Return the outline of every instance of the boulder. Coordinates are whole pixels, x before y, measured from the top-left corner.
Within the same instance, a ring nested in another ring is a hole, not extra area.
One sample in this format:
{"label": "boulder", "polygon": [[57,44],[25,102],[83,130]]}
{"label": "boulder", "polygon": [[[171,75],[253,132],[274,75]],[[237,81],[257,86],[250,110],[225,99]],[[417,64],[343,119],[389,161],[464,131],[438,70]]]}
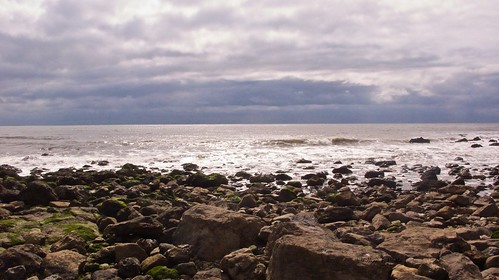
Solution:
{"label": "boulder", "polygon": [[458,238],[454,229],[442,229],[417,226],[413,227],[409,227],[398,233],[384,233],[385,240],[376,249],[382,250],[390,254],[393,259],[400,263],[404,262],[408,258],[436,258],[440,255],[440,250],[446,245],[445,242],[451,242],[462,239]]}
{"label": "boulder", "polygon": [[229,277],[229,279],[236,280],[245,280],[247,279],[264,280],[265,278],[266,267],[263,263],[264,261],[254,255],[250,248],[245,248],[233,252],[227,255],[222,259],[220,263],[220,267]]}
{"label": "boulder", "polygon": [[155,254],[153,255],[148,257],[141,262],[139,268],[144,272],[146,272],[153,268],[157,266],[166,266],[168,265],[168,261],[166,257],[161,254]]}
{"label": "boulder", "polygon": [[343,279],[347,280],[388,279],[392,266],[388,261],[389,257],[384,253],[366,246],[362,246],[343,243],[333,240],[323,235],[285,235],[277,240],[273,248],[267,273],[267,280],[277,279],[281,280],[296,279]]}
{"label": "boulder", "polygon": [[125,240],[131,237],[156,238],[162,234],[163,230],[163,225],[155,219],[151,217],[147,216],[142,216],[130,220],[114,224],[110,224],[106,226],[103,233],[105,237],[109,237],[114,236]]}
{"label": "boulder", "polygon": [[19,199],[28,205],[41,205],[45,206],[49,205],[49,202],[52,201],[59,200],[54,190],[46,183],[42,181],[33,181],[28,184],[26,188],[21,191],[19,195]]}
{"label": "boulder", "polygon": [[354,219],[354,214],[353,210],[347,207],[346,207],[329,206],[324,209],[320,209],[316,212],[316,216],[319,223],[328,223],[340,221],[348,221]]}
{"label": "boulder", "polygon": [[136,258],[140,261],[142,261],[147,258],[147,254],[138,244],[134,243],[122,243],[114,246],[115,256],[115,260],[117,263],[122,259],[131,257]]}
{"label": "boulder", "polygon": [[199,172],[189,176],[186,183],[191,186],[195,187],[208,188],[217,187],[223,184],[228,184],[228,179],[224,176],[218,173],[214,173],[207,175],[204,174],[200,172]]}
{"label": "boulder", "polygon": [[227,254],[240,248],[249,246],[256,243],[258,234],[260,230],[265,224],[260,218],[253,216],[231,211],[217,207],[199,204],[186,211],[183,215],[180,222],[173,235],[174,244],[191,244],[193,254],[201,259],[211,261],[218,260]]}
{"label": "boulder", "polygon": [[58,274],[64,279],[76,279],[78,275],[78,269],[80,264],[86,260],[85,256],[73,251],[69,250],[61,250],[63,251],[51,252],[43,259],[44,275],[49,276],[54,274]]}
{"label": "boulder", "polygon": [[449,279],[456,280],[479,280],[484,279],[479,269],[469,258],[462,254],[458,253],[451,253],[441,257],[440,259],[442,266],[446,269],[449,274]]}
{"label": "boulder", "polygon": [[422,276],[417,274],[418,269],[408,267],[404,265],[398,264],[393,269],[391,273],[391,278],[389,279],[396,280],[429,280],[432,279],[424,276]]}
{"label": "boulder", "polygon": [[481,273],[484,279],[487,280],[495,280],[499,279],[499,268],[494,267],[482,271]]}
{"label": "boulder", "polygon": [[346,175],[351,174],[353,173],[351,169],[347,166],[340,166],[342,167],[334,168],[332,171],[332,173],[337,174],[341,174]]}
{"label": "boulder", "polygon": [[390,225],[390,221],[384,216],[380,214],[378,214],[374,216],[372,220],[372,224],[376,230],[382,230],[387,229]]}
{"label": "boulder", "polygon": [[430,140],[428,139],[426,139],[422,137],[417,137],[419,138],[414,138],[410,139],[409,143],[421,143],[425,144],[426,143],[430,143]]}
{"label": "boulder", "polygon": [[81,254],[85,254],[86,252],[86,241],[79,236],[78,234],[74,233],[70,233],[58,241],[52,244],[51,248],[49,249],[53,252],[65,250],[72,250],[76,251]]}
{"label": "boulder", "polygon": [[497,203],[492,202],[479,208],[471,214],[473,215],[481,217],[497,217],[499,214],[499,210],[496,204]]}
{"label": "boulder", "polygon": [[7,249],[0,253],[0,271],[4,271],[9,268],[21,265],[25,268],[27,274],[32,274],[40,270],[45,253],[41,249],[41,247],[34,245],[18,245]]}
{"label": "boulder", "polygon": [[123,278],[131,278],[140,274],[141,272],[141,267],[140,262],[137,258],[133,257],[122,258],[118,263],[118,275]]}

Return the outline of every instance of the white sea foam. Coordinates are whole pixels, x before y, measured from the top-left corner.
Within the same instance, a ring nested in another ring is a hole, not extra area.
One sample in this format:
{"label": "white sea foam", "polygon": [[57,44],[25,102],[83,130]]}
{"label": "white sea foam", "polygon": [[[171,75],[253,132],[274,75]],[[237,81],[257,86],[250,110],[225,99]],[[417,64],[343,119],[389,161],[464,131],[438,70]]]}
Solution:
{"label": "white sea foam", "polygon": [[[401,178],[406,185],[418,179],[418,173],[406,172],[404,166],[410,167],[418,164],[441,167],[443,178],[452,179],[445,168],[445,163],[454,162],[455,157],[463,157],[466,164],[475,169],[472,173],[477,174],[487,172],[484,167],[498,165],[499,147],[489,146],[489,140],[499,140],[499,124],[361,124],[349,125],[149,125],[105,126],[50,126],[28,127],[0,127],[0,164],[8,164],[18,167],[27,175],[34,168],[42,168],[53,171],[65,167],[80,167],[91,164],[93,169],[105,169],[116,168],[128,162],[148,167],[169,170],[181,167],[182,163],[192,162],[202,166],[206,172],[218,172],[230,175],[243,169],[254,173],[284,171],[297,178],[306,173],[324,171],[330,172],[336,161],[352,165],[355,175],[361,179],[365,171],[377,168],[365,163],[369,158],[397,160],[397,165],[389,169],[394,172],[386,174]],[[409,140],[416,137],[423,137],[431,140],[431,144],[409,144]],[[459,139],[465,137],[470,139],[480,136],[480,141],[455,143]],[[296,164],[300,158],[311,160],[311,164]],[[108,166],[100,166],[95,163],[102,160],[110,161]],[[482,143],[482,148],[470,148],[472,143]],[[486,184],[491,182],[475,180],[474,184]],[[314,170],[306,169],[314,166]]]}

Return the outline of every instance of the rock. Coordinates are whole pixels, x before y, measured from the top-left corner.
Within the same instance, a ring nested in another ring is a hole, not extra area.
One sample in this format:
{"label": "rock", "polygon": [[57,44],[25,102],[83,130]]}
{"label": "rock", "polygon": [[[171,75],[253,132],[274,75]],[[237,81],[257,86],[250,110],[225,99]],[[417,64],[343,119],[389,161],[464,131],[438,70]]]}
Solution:
{"label": "rock", "polygon": [[332,173],[337,174],[341,174],[346,175],[351,174],[353,173],[348,166],[342,166],[338,168],[334,168],[332,171]]}
{"label": "rock", "polygon": [[382,230],[387,229],[390,225],[390,221],[384,216],[380,214],[376,214],[372,220],[372,224],[376,230]]}
{"label": "rock", "polygon": [[333,202],[334,202],[339,206],[358,206],[361,204],[360,201],[351,190],[351,189],[347,187],[342,187],[334,197]]}
{"label": "rock", "polygon": [[147,271],[147,275],[153,276],[154,280],[173,279],[180,279],[180,277],[177,270],[172,268],[168,268],[165,266],[157,266]]}
{"label": "rock", "polygon": [[430,143],[430,140],[428,139],[426,139],[422,137],[417,137],[419,138],[414,138],[410,139],[409,143]]}
{"label": "rock", "polygon": [[105,229],[103,233],[104,236],[109,238],[111,236],[122,238],[126,240],[130,238],[131,236],[135,237],[150,238],[158,238],[163,232],[163,225],[153,218],[148,216],[142,216],[134,219],[114,224],[109,224]]}
{"label": "rock", "polygon": [[270,183],[275,181],[275,179],[274,175],[270,174],[256,174],[249,179],[251,183]]}
{"label": "rock", "polygon": [[0,201],[6,203],[7,203],[18,200],[18,197],[20,192],[19,190],[15,190],[9,189],[0,184]]}
{"label": "rock", "polygon": [[23,265],[19,265],[17,266],[11,267],[6,270],[3,276],[5,280],[13,280],[26,279],[27,273],[26,269]]}
{"label": "rock", "polygon": [[488,257],[485,262],[485,266],[483,266],[487,269],[488,268],[495,267],[499,267],[499,255],[495,255],[495,256]]}
{"label": "rock", "polygon": [[384,160],[382,161],[376,161],[374,164],[377,166],[385,168],[391,166],[395,165],[397,164],[395,160]]}
{"label": "rock", "polygon": [[283,187],[279,192],[277,200],[281,202],[287,202],[291,201],[296,198],[297,198],[297,194],[296,193],[292,188],[288,187]]}
{"label": "rock", "polygon": [[307,179],[306,184],[309,186],[322,186],[325,182],[325,178],[318,176],[315,175]]}
{"label": "rock", "polygon": [[86,241],[79,236],[78,234],[74,233],[70,233],[58,241],[52,244],[51,248],[49,249],[53,252],[65,250],[72,250],[76,251],[81,254],[85,254],[87,252],[86,247]]}
{"label": "rock", "polygon": [[242,197],[240,203],[239,201],[239,205],[240,209],[241,207],[252,208],[257,207],[257,203],[255,197],[251,194],[247,194]]}
{"label": "rock", "polygon": [[495,280],[499,279],[499,268],[494,267],[482,271],[481,273],[484,279],[485,280]]}
{"label": "rock", "polygon": [[196,205],[184,213],[173,237],[174,244],[190,244],[194,255],[202,259],[210,261],[218,260],[230,252],[240,248],[249,246],[256,243],[258,234],[264,223],[260,218],[235,212],[212,206],[204,205]]}
{"label": "rock", "polygon": [[364,176],[366,178],[383,178],[384,176],[384,171],[367,171]]}
{"label": "rock", "polygon": [[92,273],[91,280],[118,280],[118,269],[114,268],[108,268],[110,269],[105,269],[96,271]]}
{"label": "rock", "polygon": [[123,244],[118,244],[114,246],[115,252],[115,260],[117,263],[122,259],[131,257],[136,258],[140,261],[142,261],[147,258],[147,254],[138,244],[134,243],[121,243]]}
{"label": "rock", "polygon": [[220,263],[220,267],[229,277],[229,279],[238,280],[252,279],[259,280],[264,280],[265,278],[266,267],[259,258],[252,253],[251,249],[245,248],[233,252],[227,255],[222,259]]}
{"label": "rock", "polygon": [[178,246],[172,246],[172,248],[169,248],[164,254],[166,257],[169,263],[173,264],[177,264],[187,262],[190,260],[190,255],[189,246],[182,246],[176,247]]}
{"label": "rock", "polygon": [[63,251],[51,252],[44,258],[42,266],[44,267],[44,275],[49,276],[53,274],[58,274],[64,279],[76,279],[78,275],[78,269],[80,264],[86,260],[85,256],[73,251],[67,250],[61,250]]}
{"label": "rock", "polygon": [[448,279],[448,275],[447,271],[440,266],[435,263],[426,262],[419,265],[417,274],[423,276],[433,279],[438,280],[446,280]]}
{"label": "rock", "polygon": [[423,180],[413,184],[413,188],[417,191],[424,192],[436,189],[442,188],[448,185],[446,182],[438,180]]}
{"label": "rock", "polygon": [[126,204],[124,202],[114,199],[108,199],[104,201],[97,207],[100,213],[103,215],[116,218],[117,213],[121,210],[121,209],[126,208]]}
{"label": "rock", "polygon": [[473,144],[472,143],[471,148],[479,148],[484,147],[480,144]]}
{"label": "rock", "polygon": [[427,170],[424,171],[421,175],[420,179],[424,181],[425,180],[438,180],[437,174],[438,176],[442,170],[438,167],[432,167]]}
{"label": "rock", "polygon": [[415,227],[409,227],[398,233],[384,233],[385,240],[376,248],[390,254],[393,259],[400,263],[411,257],[416,258],[436,258],[439,256],[441,248],[446,244],[441,244],[435,241],[444,242],[450,239],[459,239],[453,229],[440,229],[417,226]]}
{"label": "rock", "polygon": [[133,257],[122,258],[118,263],[118,276],[122,277],[123,278],[131,278],[140,274],[141,272],[141,266],[140,262],[137,258]]}
{"label": "rock", "polygon": [[46,183],[42,181],[33,181],[28,184],[26,189],[22,190],[19,195],[19,199],[28,205],[39,205],[46,206],[50,204],[48,202],[58,200],[57,196],[53,189]]}
{"label": "rock", "polygon": [[492,202],[494,203],[490,203],[481,207],[472,213],[472,215],[478,216],[481,217],[497,217],[499,214],[499,210],[496,204],[497,203]]}
{"label": "rock", "polygon": [[285,235],[277,240],[273,249],[267,273],[267,279],[277,279],[281,280],[294,279],[357,279],[361,280],[366,279],[388,279],[391,269],[391,265],[387,262],[388,256],[382,252],[368,247],[337,242],[321,235],[303,235],[299,236],[291,235]]}
{"label": "rock", "polygon": [[391,273],[391,278],[389,279],[396,280],[430,280],[431,278],[424,277],[417,274],[418,269],[408,267],[400,264],[397,264],[393,269]]}
{"label": "rock", "polygon": [[0,271],[6,270],[9,268],[22,265],[25,269],[28,276],[37,272],[41,269],[42,262],[45,255],[38,245],[18,245],[7,249],[0,253]]}
{"label": "rock", "polygon": [[293,180],[292,179],[292,177],[284,173],[278,173],[280,174],[276,174],[275,177],[276,180],[285,181]]}
{"label": "rock", "polygon": [[190,172],[199,170],[199,166],[195,164],[191,163],[185,163],[183,164],[182,165],[183,169],[186,171]]}
{"label": "rock", "polygon": [[191,175],[188,177],[186,183],[191,186],[195,187],[208,188],[218,187],[223,184],[228,184],[228,179],[224,176],[218,173],[214,173],[207,175],[203,174],[199,172]]}
{"label": "rock", "polygon": [[396,188],[396,182],[392,180],[377,178],[371,178],[367,183],[367,184],[369,187],[380,186],[385,186],[389,188]]}
{"label": "rock", "polygon": [[192,279],[193,280],[218,280],[222,279],[222,275],[220,269],[216,268],[213,268],[211,269],[199,271],[196,273]]}
{"label": "rock", "polygon": [[320,210],[316,212],[316,216],[319,223],[328,223],[340,221],[347,221],[351,220],[355,218],[353,210],[347,207],[342,207],[328,206],[328,207],[324,209],[320,209]]}
{"label": "rock", "polygon": [[484,279],[479,269],[469,258],[462,254],[458,253],[451,253],[441,257],[440,259],[442,266],[446,269],[449,274],[449,279],[458,280],[475,280],[473,279],[479,280]]}
{"label": "rock", "polygon": [[198,272],[196,264],[193,262],[188,262],[186,263],[182,263],[177,265],[176,267],[179,274],[190,275],[188,276],[193,276]]}
{"label": "rock", "polygon": [[150,256],[143,260],[140,264],[140,269],[144,272],[146,272],[153,268],[157,266],[166,266],[168,265],[168,261],[166,257],[161,254],[155,254],[151,256]]}

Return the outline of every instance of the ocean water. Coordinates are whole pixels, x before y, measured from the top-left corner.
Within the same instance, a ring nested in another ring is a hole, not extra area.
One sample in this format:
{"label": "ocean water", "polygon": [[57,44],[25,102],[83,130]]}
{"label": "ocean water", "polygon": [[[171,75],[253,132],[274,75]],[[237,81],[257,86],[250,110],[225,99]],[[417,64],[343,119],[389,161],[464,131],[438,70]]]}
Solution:
{"label": "ocean water", "polygon": [[[411,169],[420,165],[442,167],[441,179],[452,179],[445,167],[446,163],[457,163],[469,166],[473,175],[487,174],[487,168],[499,165],[499,147],[488,145],[493,141],[499,141],[499,124],[332,124],[308,125],[136,125],[0,127],[0,164],[9,164],[21,169],[23,174],[28,174],[34,167],[50,171],[70,167],[80,168],[88,164],[93,169],[115,169],[126,163],[132,163],[167,172],[173,169],[180,169],[183,163],[195,163],[202,167],[206,173],[217,172],[230,176],[241,170],[253,173],[272,173],[283,171],[297,179],[307,173],[327,171],[332,177],[331,168],[349,164],[358,180],[363,180],[365,171],[379,169],[373,165],[365,162],[370,159],[381,160],[395,160],[398,164],[387,169],[386,176],[394,176],[406,187],[418,180],[419,174]],[[431,140],[431,144],[410,144],[409,139],[423,137]],[[457,139],[480,137],[480,141],[455,143]],[[470,184],[491,184],[487,180],[471,180]],[[311,160],[311,164],[297,164],[300,159]],[[473,143],[482,144],[483,148],[470,148]],[[105,160],[110,163],[101,167],[96,163]],[[463,161],[455,159],[462,156]]]}

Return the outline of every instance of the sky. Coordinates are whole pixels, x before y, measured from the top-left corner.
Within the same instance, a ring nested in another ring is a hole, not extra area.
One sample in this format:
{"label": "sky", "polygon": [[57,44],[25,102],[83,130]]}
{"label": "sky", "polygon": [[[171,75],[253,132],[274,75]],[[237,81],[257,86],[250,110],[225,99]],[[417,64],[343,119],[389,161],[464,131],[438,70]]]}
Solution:
{"label": "sky", "polygon": [[375,0],[237,0],[225,1],[203,0],[138,1],[64,0],[0,0],[0,125],[129,124],[194,123],[346,123],[499,122],[499,3],[495,0]]}

